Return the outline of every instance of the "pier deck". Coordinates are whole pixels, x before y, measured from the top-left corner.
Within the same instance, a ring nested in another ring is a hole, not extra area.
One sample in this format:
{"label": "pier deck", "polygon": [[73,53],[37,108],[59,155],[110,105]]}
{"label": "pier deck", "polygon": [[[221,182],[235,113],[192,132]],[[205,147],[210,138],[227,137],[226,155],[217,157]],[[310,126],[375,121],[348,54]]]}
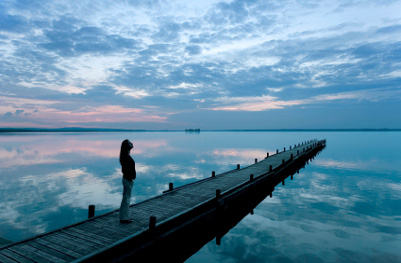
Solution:
{"label": "pier deck", "polygon": [[271,185],[271,192],[273,191],[278,179],[273,176],[285,167],[289,167],[299,160],[307,161],[307,156],[322,149],[325,145],[325,141],[312,140],[298,144],[267,157],[249,166],[210,176],[210,177],[193,183],[165,191],[163,194],[130,206],[130,216],[134,219],[134,223],[124,224],[119,223],[119,211],[117,210],[79,222],[69,226],[49,232],[0,248],[0,262],[88,262],[109,261],[114,262],[123,261],[155,243],[186,225],[190,224],[203,216],[216,212],[220,206],[229,205],[230,198],[240,195],[245,191],[249,191],[253,184],[262,180]]}

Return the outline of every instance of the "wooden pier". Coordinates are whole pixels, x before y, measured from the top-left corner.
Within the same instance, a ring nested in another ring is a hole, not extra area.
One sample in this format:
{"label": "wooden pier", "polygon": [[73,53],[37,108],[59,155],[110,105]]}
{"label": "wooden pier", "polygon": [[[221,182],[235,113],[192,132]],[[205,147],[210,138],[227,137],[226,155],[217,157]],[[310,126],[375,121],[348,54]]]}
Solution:
{"label": "wooden pier", "polygon": [[[326,141],[311,140],[297,144],[281,151],[277,150],[275,154],[263,156],[259,162],[256,158],[254,164],[243,168],[239,165],[233,170],[220,174],[211,173],[210,177],[199,181],[176,188],[171,183],[163,194],[130,206],[130,214],[135,222],[128,224],[120,224],[119,219],[119,210],[114,211],[88,219],[66,227],[38,235],[28,239],[0,248],[0,262],[124,262],[130,260],[137,262],[153,262],[152,260],[161,259],[165,262],[182,262],[198,249],[215,237],[218,244],[224,234],[247,214],[252,212],[254,207],[267,196],[271,197],[275,186],[279,184],[284,185],[287,177],[291,177],[309,162],[325,147]],[[185,250],[188,251],[182,255],[176,255]]]}

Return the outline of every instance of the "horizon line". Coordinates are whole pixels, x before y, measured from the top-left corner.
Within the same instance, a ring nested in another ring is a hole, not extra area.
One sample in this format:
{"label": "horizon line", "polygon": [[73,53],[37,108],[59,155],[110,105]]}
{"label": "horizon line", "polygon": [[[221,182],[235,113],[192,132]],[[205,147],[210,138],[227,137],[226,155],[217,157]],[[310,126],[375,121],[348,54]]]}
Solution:
{"label": "horizon line", "polygon": [[17,128],[8,127],[4,128],[0,128],[0,132],[65,132],[186,132],[190,133],[207,132],[242,132],[272,131],[270,132],[279,131],[343,131],[401,131],[401,128],[289,128],[267,129],[207,129],[203,130],[189,129],[130,129],[108,128],[96,128],[74,127],[52,128],[36,128],[32,127],[24,128]]}

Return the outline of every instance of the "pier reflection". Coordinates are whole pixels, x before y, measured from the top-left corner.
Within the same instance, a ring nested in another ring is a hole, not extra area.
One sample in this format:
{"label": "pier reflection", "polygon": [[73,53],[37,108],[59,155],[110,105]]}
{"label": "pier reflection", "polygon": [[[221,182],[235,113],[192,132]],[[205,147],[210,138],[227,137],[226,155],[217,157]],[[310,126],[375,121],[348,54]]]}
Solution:
{"label": "pier reflection", "polygon": [[203,247],[206,244],[215,239],[217,245],[221,245],[221,240],[225,235],[248,215],[253,214],[253,210],[265,199],[273,196],[274,188],[284,186],[287,179],[293,180],[300,169],[305,168],[323,148],[313,151],[298,160],[292,165],[286,167],[276,173],[273,179],[254,186],[252,189],[229,201],[212,213],[204,215],[189,222],[182,226],[180,230],[166,236],[160,238],[156,244],[150,246],[130,257],[137,262],[150,262],[163,260],[163,262],[184,262]]}

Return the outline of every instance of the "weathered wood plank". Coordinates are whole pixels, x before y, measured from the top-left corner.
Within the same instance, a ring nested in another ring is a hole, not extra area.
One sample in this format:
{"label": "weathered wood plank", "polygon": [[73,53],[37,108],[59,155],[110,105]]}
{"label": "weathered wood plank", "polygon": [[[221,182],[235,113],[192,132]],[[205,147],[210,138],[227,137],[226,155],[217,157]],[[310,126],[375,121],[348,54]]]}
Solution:
{"label": "weathered wood plank", "polygon": [[18,244],[16,245],[9,248],[9,249],[18,254],[29,258],[36,262],[51,263],[61,263],[66,262],[66,261],[51,255],[33,247],[26,244]]}
{"label": "weathered wood plank", "polygon": [[0,253],[0,262],[5,263],[16,263],[16,262],[18,263],[18,261],[12,260],[11,258],[7,257],[4,255]]}
{"label": "weathered wood plank", "polygon": [[113,240],[103,236],[94,234],[87,231],[83,231],[75,227],[73,228],[69,228],[68,231],[64,229],[65,233],[79,237],[82,239],[89,240],[102,246],[106,246],[114,242],[113,241]]}
{"label": "weathered wood plank", "polygon": [[110,230],[108,226],[102,226],[96,225],[92,222],[89,224],[82,224],[75,227],[75,229],[78,229],[83,231],[82,233],[94,234],[95,235],[102,238],[106,237],[106,241],[109,240],[112,242],[115,242],[122,238],[126,237],[126,235],[120,232],[115,232]]}
{"label": "weathered wood plank", "polygon": [[64,240],[62,240],[54,238],[49,238],[54,241],[49,241],[43,237],[35,239],[35,241],[43,245],[45,245],[57,251],[65,253],[75,258],[80,258],[87,254],[88,253],[80,253],[75,246],[74,246],[70,244]]}
{"label": "weathered wood plank", "polygon": [[110,225],[112,224],[106,225],[102,224],[98,222],[94,222],[93,224],[94,226],[102,229],[106,229],[111,232],[112,235],[116,236],[120,236],[120,238],[123,238],[133,234],[134,231],[131,231],[127,230],[126,225],[127,224],[118,224]]}
{"label": "weathered wood plank", "polygon": [[3,249],[5,250],[1,250],[1,253],[6,256],[14,259],[18,262],[23,263],[30,263],[35,262],[31,260],[12,251],[8,249]]}
{"label": "weathered wood plank", "polygon": [[78,257],[73,257],[69,255],[65,254],[61,251],[56,250],[46,245],[41,244],[38,240],[31,240],[33,241],[29,241],[27,244],[33,247],[50,255],[54,256],[63,260],[67,261],[67,262],[75,260]]}
{"label": "weathered wood plank", "polygon": [[56,236],[61,238],[61,239],[65,240],[65,242],[75,246],[75,251],[78,247],[79,248],[81,249],[76,251],[81,252],[85,254],[88,254],[99,249],[99,244],[88,241],[75,236],[73,236],[63,233],[59,231],[59,232],[51,234],[53,235],[51,236]]}

